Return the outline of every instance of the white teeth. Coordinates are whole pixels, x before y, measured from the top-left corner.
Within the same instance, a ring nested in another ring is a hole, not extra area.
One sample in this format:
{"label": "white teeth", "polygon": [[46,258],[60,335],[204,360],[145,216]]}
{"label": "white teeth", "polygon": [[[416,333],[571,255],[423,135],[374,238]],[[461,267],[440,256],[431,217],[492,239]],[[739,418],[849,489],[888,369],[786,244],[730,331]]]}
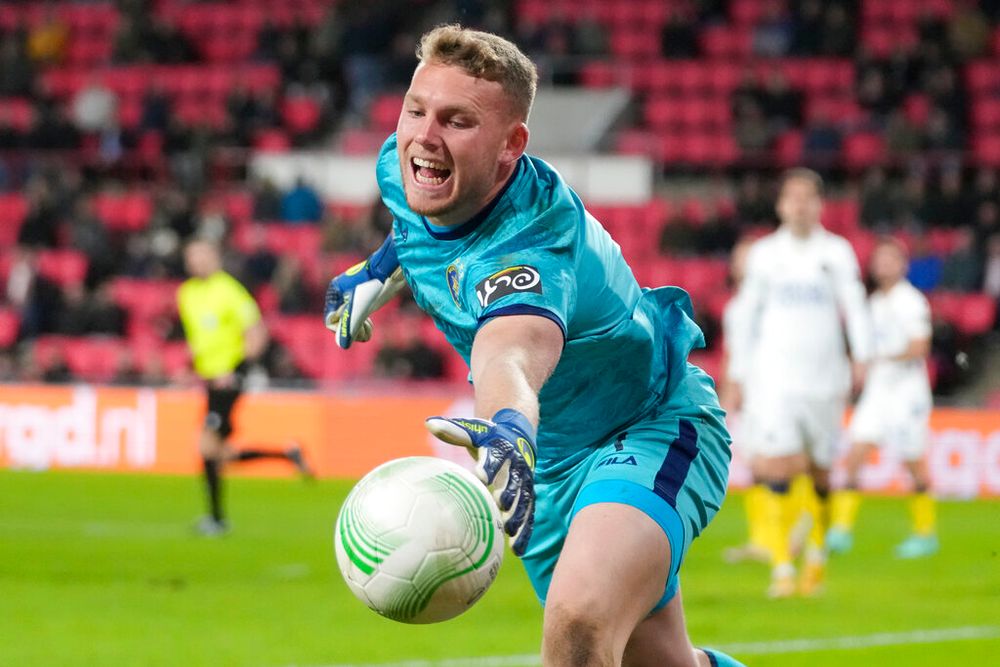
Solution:
{"label": "white teeth", "polygon": [[428,178],[430,177],[425,177],[418,172],[414,175],[416,181],[421,184],[434,185],[438,185],[444,182],[446,179],[438,177]]}
{"label": "white teeth", "polygon": [[440,170],[445,170],[448,168],[444,164],[420,158],[414,157],[413,162],[419,167],[423,167],[435,169]]}

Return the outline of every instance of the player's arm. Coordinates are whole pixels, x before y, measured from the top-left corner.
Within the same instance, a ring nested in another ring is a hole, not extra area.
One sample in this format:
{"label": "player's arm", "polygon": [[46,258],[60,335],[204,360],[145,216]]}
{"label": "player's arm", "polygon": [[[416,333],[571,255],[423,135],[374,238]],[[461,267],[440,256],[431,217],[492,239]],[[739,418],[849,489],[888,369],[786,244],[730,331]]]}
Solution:
{"label": "player's arm", "polygon": [[469,447],[477,457],[477,474],[482,481],[493,488],[493,494],[505,520],[504,530],[512,537],[512,548],[517,556],[524,553],[532,532],[534,503],[533,472],[536,455],[535,436],[539,417],[538,394],[558,362],[564,345],[563,331],[555,322],[545,317],[533,315],[513,315],[489,319],[479,330],[473,344],[471,362],[477,419],[448,419],[435,416],[427,420],[427,427],[435,436],[451,444]]}
{"label": "player's arm", "polygon": [[269,339],[268,331],[262,319],[250,325],[244,329],[244,355],[245,359],[251,362],[259,360],[263,355],[266,349]]}
{"label": "player's arm", "polygon": [[839,308],[844,318],[852,363],[852,382],[856,392],[864,382],[868,367],[873,355],[873,340],[867,305],[866,291],[862,282],[859,266],[853,250],[844,240],[843,250],[834,266],[833,274],[836,296]]}
{"label": "player's arm", "polygon": [[907,361],[924,359],[929,356],[931,349],[931,337],[919,338],[910,339],[904,351],[889,358],[892,361]]}
{"label": "player's arm", "polygon": [[742,401],[742,387],[748,376],[757,342],[757,332],[766,297],[767,283],[761,246],[755,244],[748,255],[745,275],[738,291],[731,302],[725,334],[727,351],[727,362],[725,368],[726,380],[730,387],[729,401],[733,410],[740,408]]}
{"label": "player's arm", "polygon": [[345,350],[356,340],[362,343],[371,339],[373,326],[369,316],[386,303],[406,285],[399,264],[391,232],[380,247],[367,260],[354,266],[331,280],[326,293],[324,308],[324,325],[335,333],[337,344]]}

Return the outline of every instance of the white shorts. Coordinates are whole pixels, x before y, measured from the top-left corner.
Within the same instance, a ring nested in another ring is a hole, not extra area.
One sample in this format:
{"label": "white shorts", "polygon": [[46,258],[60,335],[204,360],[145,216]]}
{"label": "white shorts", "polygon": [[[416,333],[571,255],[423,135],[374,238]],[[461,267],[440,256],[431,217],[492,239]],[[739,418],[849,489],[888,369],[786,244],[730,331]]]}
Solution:
{"label": "white shorts", "polygon": [[822,468],[830,468],[836,454],[841,432],[845,402],[842,398],[806,398],[788,395],[783,392],[763,390],[747,394],[744,415],[744,439],[747,453],[759,457],[777,457],[805,453],[813,463]]}
{"label": "white shorts", "polygon": [[931,400],[925,395],[913,395],[913,392],[895,391],[890,388],[869,385],[863,392],[850,422],[849,431],[852,443],[868,443],[891,448],[906,461],[915,461],[922,458],[926,450],[929,438],[929,422],[931,410]]}

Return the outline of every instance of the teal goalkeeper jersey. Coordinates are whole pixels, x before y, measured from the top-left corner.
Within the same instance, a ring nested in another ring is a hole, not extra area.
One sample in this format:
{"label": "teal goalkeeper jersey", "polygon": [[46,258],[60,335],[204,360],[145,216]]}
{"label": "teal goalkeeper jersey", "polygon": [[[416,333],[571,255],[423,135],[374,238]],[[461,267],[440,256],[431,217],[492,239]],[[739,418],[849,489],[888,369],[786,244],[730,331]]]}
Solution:
{"label": "teal goalkeeper jersey", "polygon": [[538,433],[538,467],[552,469],[575,463],[610,436],[654,411],[686,371],[689,350],[703,345],[702,333],[693,320],[688,295],[675,287],[643,291],[636,281],[618,246],[551,166],[536,157],[522,156],[504,190],[475,218],[455,227],[437,227],[408,208],[404,195],[395,134],[385,142],[378,159],[377,176],[382,198],[394,217],[393,234],[398,258],[418,305],[428,314],[468,364],[476,331],[492,317],[523,314],[547,317],[561,327],[566,342],[560,361],[540,393],[540,423]]}

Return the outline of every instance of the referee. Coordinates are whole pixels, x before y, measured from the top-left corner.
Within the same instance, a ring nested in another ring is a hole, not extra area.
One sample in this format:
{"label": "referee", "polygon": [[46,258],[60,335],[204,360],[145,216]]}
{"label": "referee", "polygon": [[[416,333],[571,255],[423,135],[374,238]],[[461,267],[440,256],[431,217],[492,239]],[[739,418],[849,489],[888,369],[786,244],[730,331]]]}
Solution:
{"label": "referee", "polygon": [[259,309],[253,298],[239,282],[221,268],[220,250],[214,242],[195,238],[185,248],[185,265],[190,277],[179,288],[177,297],[179,314],[191,352],[195,371],[204,380],[207,393],[207,413],[199,440],[210,513],[196,525],[199,532],[206,536],[222,535],[228,528],[222,508],[221,475],[224,463],[270,458],[286,459],[305,475],[311,475],[297,444],[283,450],[252,448],[236,449],[225,442],[232,431],[231,412],[241,393],[246,366],[258,360],[266,348],[268,337]]}

